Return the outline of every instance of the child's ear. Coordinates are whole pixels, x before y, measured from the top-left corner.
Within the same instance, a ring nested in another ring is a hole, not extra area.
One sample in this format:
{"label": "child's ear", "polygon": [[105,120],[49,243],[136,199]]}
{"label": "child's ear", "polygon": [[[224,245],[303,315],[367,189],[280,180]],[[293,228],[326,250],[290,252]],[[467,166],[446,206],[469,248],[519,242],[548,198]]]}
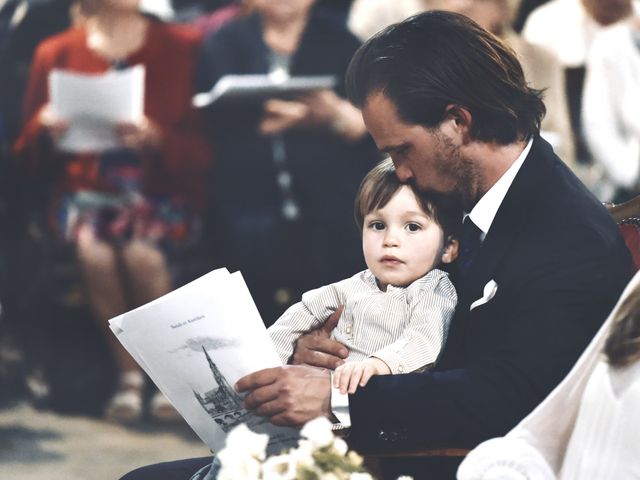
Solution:
{"label": "child's ear", "polygon": [[458,254],[459,244],[458,240],[450,237],[446,239],[446,243],[441,259],[442,263],[451,263],[457,258]]}

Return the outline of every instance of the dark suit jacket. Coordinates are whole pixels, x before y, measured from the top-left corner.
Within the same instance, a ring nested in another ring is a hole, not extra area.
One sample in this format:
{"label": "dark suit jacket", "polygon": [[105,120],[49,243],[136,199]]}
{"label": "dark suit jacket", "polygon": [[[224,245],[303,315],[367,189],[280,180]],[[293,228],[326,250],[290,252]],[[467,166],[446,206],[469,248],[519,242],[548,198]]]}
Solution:
{"label": "dark suit jacket", "polygon": [[[473,446],[488,438],[503,435],[536,406],[565,375],[603,322],[630,277],[631,260],[616,225],[606,210],[555,155],[547,142],[537,138],[508,192],[466,278],[458,283],[459,303],[442,360],[436,371],[401,375],[377,376],[350,397],[353,446],[363,452],[424,447]],[[487,303],[470,311],[470,304],[481,296],[486,283],[493,279],[498,285],[496,296]]]}

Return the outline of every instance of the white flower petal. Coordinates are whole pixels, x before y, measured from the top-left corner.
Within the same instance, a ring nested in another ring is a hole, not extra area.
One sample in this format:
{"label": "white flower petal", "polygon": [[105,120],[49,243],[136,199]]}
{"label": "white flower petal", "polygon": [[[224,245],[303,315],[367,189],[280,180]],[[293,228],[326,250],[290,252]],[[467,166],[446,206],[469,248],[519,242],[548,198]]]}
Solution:
{"label": "white flower petal", "polygon": [[361,472],[355,472],[350,475],[349,479],[352,480],[373,480],[373,478],[370,474]]}
{"label": "white flower petal", "polygon": [[334,442],[333,443],[333,449],[335,450],[338,455],[342,456],[346,455],[348,450],[348,446],[346,442],[343,439],[339,438],[335,438]]}
{"label": "white flower petal", "polygon": [[225,444],[225,449],[238,450],[258,459],[263,460],[266,455],[266,448],[269,438],[267,434],[258,434],[252,431],[244,424],[240,424],[229,432]]}
{"label": "white flower petal", "polygon": [[288,454],[279,455],[270,457],[263,463],[262,470],[264,480],[296,480],[296,475],[297,467],[295,458]]}
{"label": "white flower petal", "polygon": [[224,462],[221,458],[222,467],[217,477],[217,480],[260,480],[261,468],[261,463],[254,458],[247,456],[243,458],[239,457],[234,461],[230,461],[229,457]]}
{"label": "white flower petal", "polygon": [[331,445],[334,439],[331,422],[326,417],[319,417],[310,421],[304,425],[301,431],[301,436],[311,441],[316,448],[322,448]]}

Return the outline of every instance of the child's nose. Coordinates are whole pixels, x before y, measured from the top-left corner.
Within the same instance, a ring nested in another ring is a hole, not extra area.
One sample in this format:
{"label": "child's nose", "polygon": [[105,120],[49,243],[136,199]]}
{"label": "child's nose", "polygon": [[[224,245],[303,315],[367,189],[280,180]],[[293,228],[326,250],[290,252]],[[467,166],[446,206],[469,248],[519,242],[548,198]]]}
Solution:
{"label": "child's nose", "polygon": [[398,236],[394,229],[388,228],[385,234],[384,239],[384,246],[397,246],[398,244]]}

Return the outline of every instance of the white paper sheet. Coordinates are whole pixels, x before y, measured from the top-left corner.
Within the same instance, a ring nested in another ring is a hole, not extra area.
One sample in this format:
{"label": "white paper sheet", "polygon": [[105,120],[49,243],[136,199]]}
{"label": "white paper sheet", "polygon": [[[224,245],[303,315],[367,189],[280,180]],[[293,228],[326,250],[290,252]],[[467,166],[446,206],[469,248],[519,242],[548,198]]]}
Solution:
{"label": "white paper sheet", "polygon": [[110,320],[110,327],[120,341],[177,409],[200,438],[214,451],[222,449],[227,432],[239,423],[246,423],[253,431],[270,434],[269,452],[277,452],[294,445],[298,437],[298,430],[273,426],[263,418],[251,414],[244,409],[241,396],[234,392],[233,386],[240,377],[261,369],[281,365],[279,358],[242,277],[239,272],[231,274],[225,269],[218,269],[150,303]]}
{"label": "white paper sheet", "polygon": [[50,100],[54,113],[60,118],[68,122],[70,127],[57,145],[59,149],[72,152],[99,152],[119,147],[120,143],[114,129],[114,124],[118,122],[134,122],[142,118],[144,98],[144,66],[138,65],[124,70],[112,70],[104,74],[96,75],[80,74],[56,69],[52,71],[49,77],[49,86]]}

